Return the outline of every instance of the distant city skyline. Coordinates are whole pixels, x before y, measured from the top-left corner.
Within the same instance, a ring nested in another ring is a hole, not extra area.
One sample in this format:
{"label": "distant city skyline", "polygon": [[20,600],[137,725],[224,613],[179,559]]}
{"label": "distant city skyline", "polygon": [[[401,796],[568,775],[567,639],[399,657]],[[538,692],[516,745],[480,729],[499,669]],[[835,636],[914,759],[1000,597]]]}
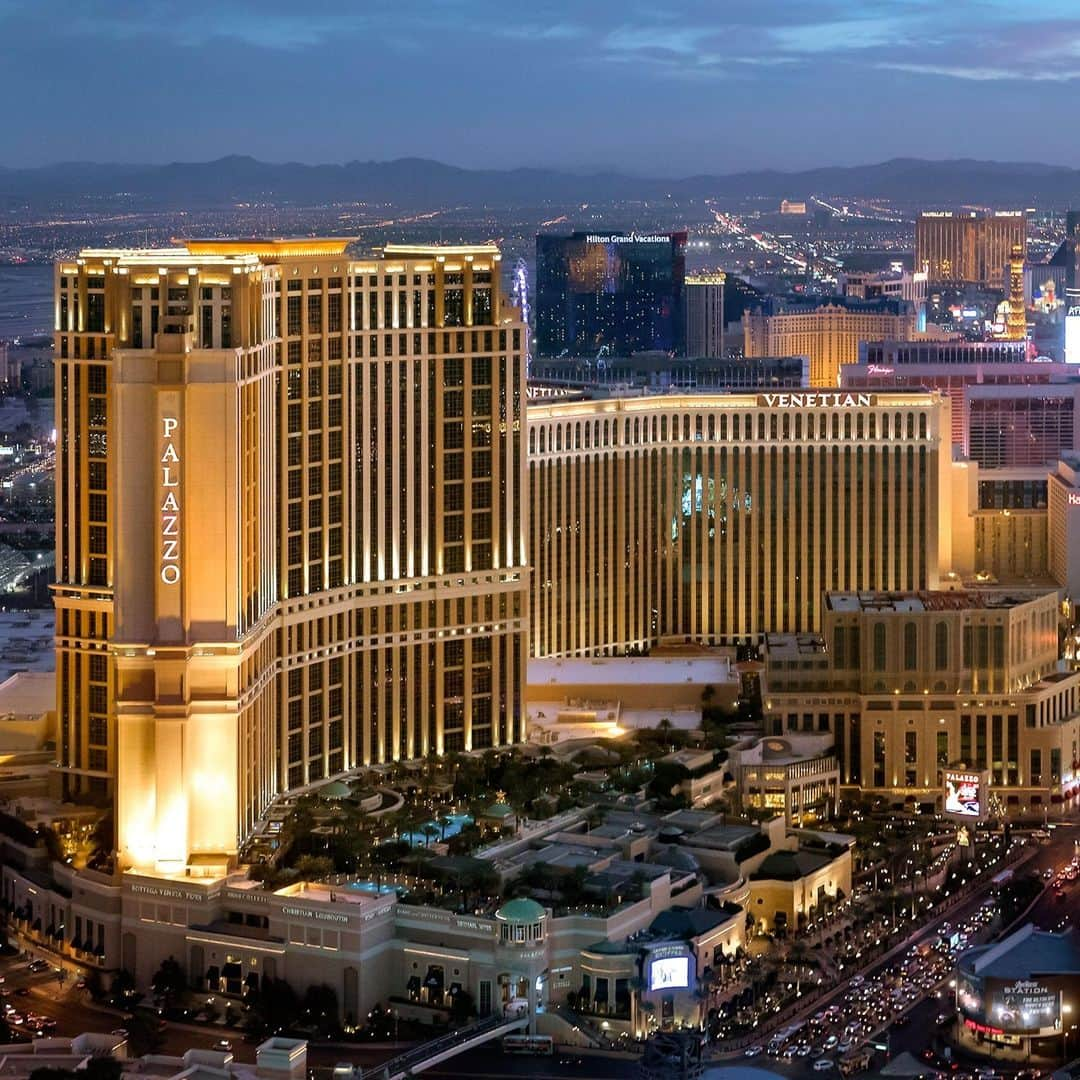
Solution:
{"label": "distant city skyline", "polygon": [[1070,84],[1080,78],[1080,19],[1071,0],[1048,0],[1036,10],[1003,0],[972,0],[951,5],[834,0],[807,5],[788,0],[690,0],[666,6],[540,1],[522,14],[490,0],[311,2],[300,8],[275,0],[223,4],[87,0],[74,9],[51,0],[0,0],[0,41],[10,99],[0,163],[12,168],[64,161],[170,162],[242,153],[273,161],[335,162],[415,156],[499,168],[542,165],[577,170],[615,169],[645,175],[857,164],[896,156],[1001,158],[1080,166],[1080,151],[1062,138],[1072,122]]}

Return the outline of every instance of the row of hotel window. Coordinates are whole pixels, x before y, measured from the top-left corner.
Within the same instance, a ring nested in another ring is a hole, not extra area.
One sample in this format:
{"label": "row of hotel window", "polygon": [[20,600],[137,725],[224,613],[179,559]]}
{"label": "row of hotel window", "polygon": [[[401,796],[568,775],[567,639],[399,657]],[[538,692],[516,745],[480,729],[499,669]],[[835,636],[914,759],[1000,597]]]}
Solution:
{"label": "row of hotel window", "polygon": [[[748,412],[731,416],[730,431],[728,415],[700,414],[670,417],[670,438],[674,441],[702,441],[729,440],[760,441],[792,438],[817,440],[878,438],[887,439],[914,439],[917,427],[919,440],[929,437],[926,413],[896,413],[891,422],[889,413],[875,414],[856,413],[854,419],[849,411],[842,417],[837,413],[806,414],[804,435],[803,413],[794,416]],[[667,416],[651,417],[626,419],[622,423],[623,436],[620,441],[618,420],[600,420],[536,424],[530,432],[531,453],[605,447],[615,445],[635,445],[669,441],[669,420]]]}
{"label": "row of hotel window", "polygon": [[[354,294],[352,331],[415,328],[485,326],[493,323],[493,303],[491,287],[473,288],[468,298],[463,287],[448,287],[443,290],[441,320],[437,308],[437,294],[432,288],[424,291]],[[202,347],[231,348],[231,288],[203,287],[197,302],[188,287],[169,287],[164,307],[161,302],[159,288],[131,289],[130,338],[132,347],[144,348],[145,329],[149,329],[148,345],[158,332],[161,316],[197,316]],[[333,291],[325,296],[320,292],[286,297],[286,335],[340,333],[343,329],[342,293]],[[105,333],[106,323],[105,292],[88,292],[85,312],[81,312],[78,293],[60,292],[57,329],[62,332]],[[276,307],[272,308],[275,324],[264,328],[266,337],[277,337]]]}

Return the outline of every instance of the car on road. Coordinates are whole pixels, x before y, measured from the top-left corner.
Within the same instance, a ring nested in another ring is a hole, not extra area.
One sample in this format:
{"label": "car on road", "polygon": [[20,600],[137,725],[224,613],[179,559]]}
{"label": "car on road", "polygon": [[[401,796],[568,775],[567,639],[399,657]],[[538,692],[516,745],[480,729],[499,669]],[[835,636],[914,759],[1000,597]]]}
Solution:
{"label": "car on road", "polygon": [[753,1045],[744,1050],[744,1056],[750,1058],[755,1057],[762,1052],[762,1047],[759,1045]]}
{"label": "car on road", "polygon": [[232,1048],[232,1044],[230,1040],[226,1039],[221,1039],[215,1042],[213,1049],[224,1052],[231,1052]]}
{"label": "car on road", "polygon": [[816,1060],[813,1064],[813,1070],[816,1072],[823,1072],[831,1070],[834,1066],[832,1060],[825,1058]]}

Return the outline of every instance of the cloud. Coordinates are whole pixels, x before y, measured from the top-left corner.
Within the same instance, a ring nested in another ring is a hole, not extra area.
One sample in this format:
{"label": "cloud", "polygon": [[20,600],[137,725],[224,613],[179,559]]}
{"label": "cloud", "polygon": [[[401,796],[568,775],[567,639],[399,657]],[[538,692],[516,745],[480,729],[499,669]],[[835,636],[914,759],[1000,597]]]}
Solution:
{"label": "cloud", "polygon": [[936,76],[976,82],[1011,81],[1046,82],[1069,82],[1080,78],[1080,68],[1072,70],[1064,69],[1024,71],[1013,69],[979,66],[919,64],[915,63],[878,63],[878,68],[915,74]]}

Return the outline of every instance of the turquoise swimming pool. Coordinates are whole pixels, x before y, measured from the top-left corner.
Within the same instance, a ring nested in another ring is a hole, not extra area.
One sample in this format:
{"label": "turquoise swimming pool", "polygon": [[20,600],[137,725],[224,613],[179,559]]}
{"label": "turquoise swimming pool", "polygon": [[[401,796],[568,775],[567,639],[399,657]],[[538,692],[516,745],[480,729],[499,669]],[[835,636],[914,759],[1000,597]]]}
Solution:
{"label": "turquoise swimming pool", "polygon": [[[463,813],[445,815],[440,819],[433,819],[418,830],[400,834],[398,838],[408,843],[414,847],[426,846],[433,842],[437,843],[445,840],[461,832],[465,826],[474,823],[471,815]],[[423,830],[426,826],[431,826],[440,831],[429,838]]]}

